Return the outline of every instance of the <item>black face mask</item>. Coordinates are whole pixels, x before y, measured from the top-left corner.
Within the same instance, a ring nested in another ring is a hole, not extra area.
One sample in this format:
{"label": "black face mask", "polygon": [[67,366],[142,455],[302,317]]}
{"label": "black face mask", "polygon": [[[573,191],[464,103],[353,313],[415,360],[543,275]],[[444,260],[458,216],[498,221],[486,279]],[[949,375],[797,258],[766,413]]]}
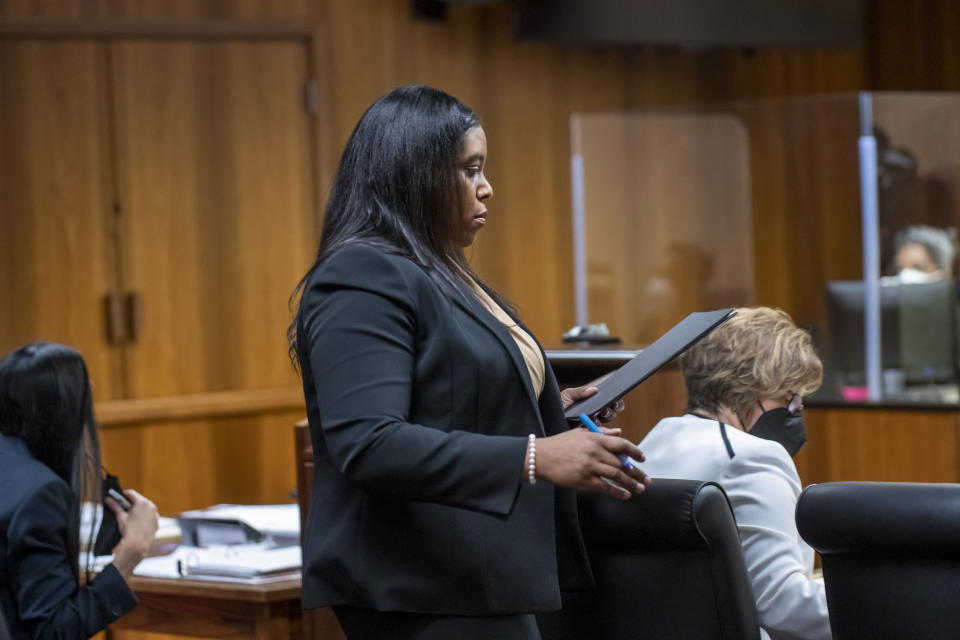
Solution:
{"label": "black face mask", "polygon": [[749,432],[752,435],[777,442],[783,446],[791,457],[795,456],[807,441],[801,412],[794,413],[785,408],[777,408],[763,412]]}

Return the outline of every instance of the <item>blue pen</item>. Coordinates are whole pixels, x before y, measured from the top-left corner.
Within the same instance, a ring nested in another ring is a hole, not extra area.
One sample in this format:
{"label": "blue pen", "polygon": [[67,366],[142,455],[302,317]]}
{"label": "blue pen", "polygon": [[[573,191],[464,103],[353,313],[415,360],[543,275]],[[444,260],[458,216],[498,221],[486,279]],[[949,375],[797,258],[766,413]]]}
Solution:
{"label": "blue pen", "polygon": [[[579,418],[584,426],[594,433],[603,434],[597,426],[585,413],[579,414]],[[631,458],[625,455],[618,455],[618,457],[621,461],[624,467],[629,470],[634,468]]]}

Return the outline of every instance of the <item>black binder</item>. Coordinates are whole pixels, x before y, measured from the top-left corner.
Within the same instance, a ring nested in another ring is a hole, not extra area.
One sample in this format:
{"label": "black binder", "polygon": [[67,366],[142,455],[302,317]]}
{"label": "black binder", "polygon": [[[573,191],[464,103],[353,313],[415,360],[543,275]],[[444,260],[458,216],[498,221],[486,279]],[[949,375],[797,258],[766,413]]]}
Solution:
{"label": "black binder", "polygon": [[641,351],[630,361],[617,369],[598,385],[598,392],[593,396],[566,408],[565,415],[569,422],[579,422],[579,415],[583,413],[592,418],[596,418],[605,408],[613,405],[621,398],[674,358],[686,350],[736,313],[733,307],[714,311],[692,313],[649,346]]}

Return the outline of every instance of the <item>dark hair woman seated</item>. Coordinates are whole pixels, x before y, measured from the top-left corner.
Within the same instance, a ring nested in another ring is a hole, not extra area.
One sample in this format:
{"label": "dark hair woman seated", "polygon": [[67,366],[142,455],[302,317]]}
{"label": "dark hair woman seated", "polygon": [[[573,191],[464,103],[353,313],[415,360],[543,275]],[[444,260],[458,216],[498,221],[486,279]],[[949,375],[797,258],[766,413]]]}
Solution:
{"label": "dark hair woman seated", "polygon": [[[100,494],[100,457],[88,373],[83,358],[74,349],[58,344],[37,342],[19,348],[0,360],[0,606],[12,639],[88,639],[134,607],[136,600],[127,583],[135,567],[148,551],[157,528],[157,510],[153,503],[133,490],[124,492],[132,507],[126,512],[109,497],[106,504],[116,515],[122,538],[114,551],[114,561],[92,580],[88,564],[86,586],[79,585],[80,502]],[[89,531],[91,547],[96,531]]]}

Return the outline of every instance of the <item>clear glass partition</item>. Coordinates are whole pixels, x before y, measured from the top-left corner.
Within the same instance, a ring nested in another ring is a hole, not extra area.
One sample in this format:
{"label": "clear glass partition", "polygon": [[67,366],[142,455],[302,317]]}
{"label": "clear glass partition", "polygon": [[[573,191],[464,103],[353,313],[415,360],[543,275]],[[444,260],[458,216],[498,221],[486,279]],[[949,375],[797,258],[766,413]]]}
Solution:
{"label": "clear glass partition", "polygon": [[749,154],[747,134],[740,120],[722,113],[673,113],[652,113],[580,115],[573,118],[574,186],[583,197],[574,205],[575,215],[582,211],[583,234],[576,234],[583,244],[585,295],[578,296],[578,324],[594,319],[605,322],[626,344],[649,344],[692,310],[749,303],[753,300],[753,271]]}
{"label": "clear glass partition", "polygon": [[[691,311],[738,305],[765,304],[785,308],[799,324],[812,328],[827,372],[821,397],[851,401],[958,402],[957,288],[954,281],[960,177],[960,96],[949,94],[852,93],[693,106],[622,113],[576,114],[571,121],[577,323],[605,322],[627,347],[647,344]],[[790,261],[773,252],[791,250]]]}
{"label": "clear glass partition", "polygon": [[870,127],[876,142],[879,266],[881,270],[879,303],[880,331],[881,394],[887,398],[958,403],[958,301],[956,279],[957,226],[960,216],[960,94],[878,93],[872,93],[872,119]]}

